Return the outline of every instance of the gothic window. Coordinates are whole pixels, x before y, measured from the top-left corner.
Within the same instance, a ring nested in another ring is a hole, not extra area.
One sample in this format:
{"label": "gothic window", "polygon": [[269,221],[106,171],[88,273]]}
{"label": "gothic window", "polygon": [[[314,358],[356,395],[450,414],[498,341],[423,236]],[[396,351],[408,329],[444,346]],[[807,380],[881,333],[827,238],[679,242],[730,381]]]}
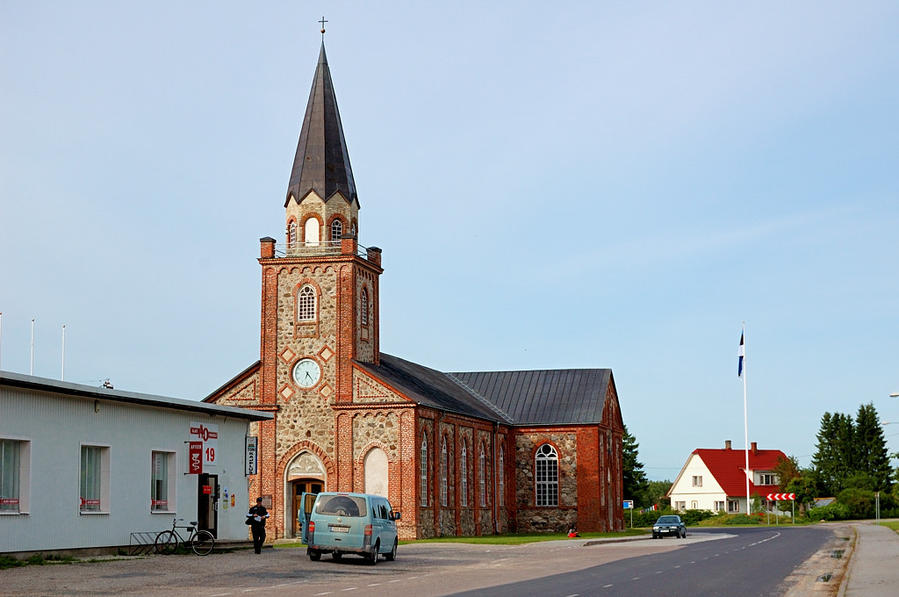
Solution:
{"label": "gothic window", "polygon": [[498,476],[498,492],[500,505],[504,504],[505,500],[504,485],[504,449],[501,445],[499,451]]}
{"label": "gothic window", "polygon": [[288,228],[287,239],[287,243],[290,248],[294,247],[297,241],[297,221],[292,219],[289,223]]}
{"label": "gothic window", "polygon": [[331,224],[331,228],[330,232],[332,241],[340,241],[343,233],[343,225],[340,219],[334,219]]}
{"label": "gothic window", "polygon": [[352,222],[350,230],[350,234],[355,238],[356,238],[357,232],[357,227],[355,222]]}
{"label": "gothic window", "polygon": [[465,443],[463,440],[460,457],[460,472],[461,476],[460,483],[460,500],[462,506],[468,506],[468,469],[467,448]]}
{"label": "gothic window", "polygon": [[479,476],[479,505],[482,507],[486,507],[487,503],[486,478],[486,460],[484,446],[485,445],[481,444],[479,454],[478,474]]}
{"label": "gothic window", "polygon": [[421,496],[420,501],[421,506],[427,507],[428,503],[428,447],[427,436],[423,433],[420,450],[420,492]]}
{"label": "gothic window", "polygon": [[361,294],[361,309],[360,322],[362,326],[368,326],[368,311],[369,299],[367,289],[363,286]]}
{"label": "gothic window", "polygon": [[448,500],[448,456],[447,449],[446,440],[445,436],[442,440],[440,462],[440,500],[441,506],[447,506]]}
{"label": "gothic window", "polygon": [[543,444],[538,449],[535,456],[536,506],[558,506],[558,454],[551,444]]}
{"label": "gothic window", "polygon": [[315,301],[315,292],[312,286],[306,285],[301,288],[297,296],[297,321],[314,321],[316,316]]}

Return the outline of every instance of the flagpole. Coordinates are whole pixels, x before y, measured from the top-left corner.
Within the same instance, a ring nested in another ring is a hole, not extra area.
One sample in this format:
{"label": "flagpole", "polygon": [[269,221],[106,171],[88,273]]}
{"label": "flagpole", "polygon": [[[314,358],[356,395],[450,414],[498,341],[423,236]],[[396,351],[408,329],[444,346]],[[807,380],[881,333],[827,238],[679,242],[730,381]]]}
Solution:
{"label": "flagpole", "polygon": [[745,322],[743,322],[742,331],[742,338],[744,338],[743,349],[742,375],[743,383],[744,415],[745,465],[746,488],[747,506],[747,514],[751,514],[750,488],[749,477],[750,473],[749,462],[748,420],[747,395],[747,362],[746,353],[745,330]]}
{"label": "flagpole", "polygon": [[65,338],[66,326],[64,323],[62,326],[61,353],[62,353],[61,360],[61,381],[64,381],[65,363]]}
{"label": "flagpole", "polygon": [[34,317],[31,321],[31,329],[30,352],[30,364],[29,375],[33,375],[34,361],[34,327],[35,321]]}

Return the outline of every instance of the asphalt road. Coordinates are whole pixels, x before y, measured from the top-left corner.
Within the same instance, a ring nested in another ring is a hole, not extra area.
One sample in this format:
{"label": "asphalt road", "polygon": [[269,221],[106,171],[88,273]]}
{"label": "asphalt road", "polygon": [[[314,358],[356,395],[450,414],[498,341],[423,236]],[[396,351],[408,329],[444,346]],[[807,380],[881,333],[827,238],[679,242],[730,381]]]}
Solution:
{"label": "asphalt road", "polygon": [[[769,529],[743,528],[728,530],[729,537],[718,540],[683,545],[682,549],[628,559],[581,570],[457,594],[495,597],[529,595],[573,597],[577,595],[626,596],[661,595],[672,597],[730,596],[738,594],[742,597],[783,595],[788,587],[786,581],[792,571],[829,541],[834,533],[828,529],[809,527]],[[691,531],[694,538],[712,533]]]}
{"label": "asphalt road", "polygon": [[368,566],[359,558],[345,557],[340,563],[325,555],[320,562],[310,562],[303,549],[266,549],[258,556],[249,549],[200,557],[189,555],[160,556],[68,565],[32,566],[0,571],[0,595],[190,595],[194,597],[220,597],[268,593],[320,597],[402,593],[407,595],[436,596],[459,594],[496,595],[630,595],[780,595],[789,572],[835,534],[828,528],[781,528],[691,532],[686,539],[645,540],[589,546],[582,540],[556,541],[515,546],[425,543],[400,546],[397,561]]}

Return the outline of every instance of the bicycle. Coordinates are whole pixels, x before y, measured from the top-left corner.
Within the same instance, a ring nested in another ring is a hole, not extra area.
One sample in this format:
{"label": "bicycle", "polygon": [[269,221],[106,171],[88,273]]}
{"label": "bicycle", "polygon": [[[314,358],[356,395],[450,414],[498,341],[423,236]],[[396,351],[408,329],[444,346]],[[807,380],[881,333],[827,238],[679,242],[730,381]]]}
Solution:
{"label": "bicycle", "polygon": [[[180,545],[185,547],[189,545],[192,551],[199,556],[205,556],[212,552],[215,543],[215,539],[212,533],[206,530],[197,530],[197,521],[192,521],[187,525],[178,526],[176,522],[185,520],[176,518],[173,522],[172,529],[162,531],[156,536],[154,547],[157,553],[168,554],[174,553]],[[176,529],[190,529],[190,534],[186,541]]]}

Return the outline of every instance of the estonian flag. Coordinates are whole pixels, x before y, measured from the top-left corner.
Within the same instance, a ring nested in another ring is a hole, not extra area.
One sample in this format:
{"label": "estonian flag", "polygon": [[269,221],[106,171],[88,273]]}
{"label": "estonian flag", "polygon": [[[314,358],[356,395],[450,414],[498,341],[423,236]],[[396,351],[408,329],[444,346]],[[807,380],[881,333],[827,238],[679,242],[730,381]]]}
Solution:
{"label": "estonian flag", "polygon": [[741,335],[738,352],[738,377],[742,377],[743,369],[743,364],[745,355],[744,342],[744,335],[742,332]]}

